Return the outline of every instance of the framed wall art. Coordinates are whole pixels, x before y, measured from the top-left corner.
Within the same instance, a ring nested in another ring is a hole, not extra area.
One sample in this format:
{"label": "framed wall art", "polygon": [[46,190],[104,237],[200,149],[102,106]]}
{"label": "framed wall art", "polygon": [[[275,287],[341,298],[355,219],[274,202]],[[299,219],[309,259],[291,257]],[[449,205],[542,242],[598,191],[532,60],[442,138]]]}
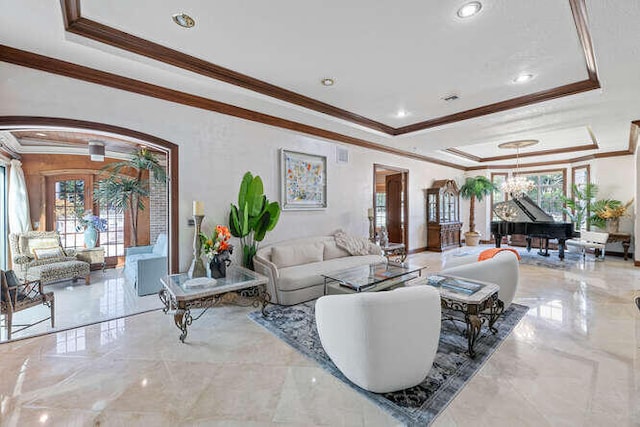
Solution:
{"label": "framed wall art", "polygon": [[323,209],[327,207],[327,167],[326,156],[315,155],[296,152],[281,149],[281,201],[282,209],[287,210],[302,210]]}

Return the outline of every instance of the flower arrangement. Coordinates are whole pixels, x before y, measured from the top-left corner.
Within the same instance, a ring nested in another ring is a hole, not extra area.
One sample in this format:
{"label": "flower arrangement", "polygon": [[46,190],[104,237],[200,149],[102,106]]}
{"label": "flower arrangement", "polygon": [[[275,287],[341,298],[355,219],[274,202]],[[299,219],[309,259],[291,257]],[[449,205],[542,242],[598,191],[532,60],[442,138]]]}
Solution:
{"label": "flower arrangement", "polygon": [[102,232],[107,231],[107,220],[95,215],[89,210],[82,212],[83,211],[76,212],[77,220],[76,231],[81,232],[89,228],[92,228],[98,231]]}
{"label": "flower arrangement", "polygon": [[593,205],[593,214],[590,218],[591,224],[603,229],[608,226],[608,224],[612,226],[613,231],[617,231],[619,220],[622,217],[627,215],[629,207],[633,204],[633,198],[624,205],[621,201],[613,199],[605,199],[603,200],[597,200]]}
{"label": "flower arrangement", "polygon": [[203,252],[210,260],[216,255],[226,250],[232,252],[233,247],[229,242],[231,235],[228,227],[220,225],[216,225],[211,235],[209,237],[204,233],[200,233],[200,241]]}
{"label": "flower arrangement", "polygon": [[595,214],[600,218],[606,220],[617,219],[627,214],[627,211],[633,201],[633,199],[624,205],[620,202],[616,200],[612,201],[608,204],[604,205],[601,210],[598,210]]}

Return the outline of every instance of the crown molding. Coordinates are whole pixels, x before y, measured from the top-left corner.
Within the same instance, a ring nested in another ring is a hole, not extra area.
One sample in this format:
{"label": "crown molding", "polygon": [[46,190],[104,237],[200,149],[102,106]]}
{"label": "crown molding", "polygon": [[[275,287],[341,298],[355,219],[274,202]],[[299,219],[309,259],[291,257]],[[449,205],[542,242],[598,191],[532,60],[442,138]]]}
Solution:
{"label": "crown molding", "polygon": [[551,155],[569,153],[580,151],[595,150],[599,149],[598,143],[593,143],[591,144],[583,145],[572,147],[544,150],[532,151],[524,153],[490,157],[480,157],[456,148],[451,148],[445,149],[445,151],[458,156],[481,163],[506,160],[520,158],[533,157]]}
{"label": "crown molding", "polygon": [[57,59],[3,45],[0,45],[0,61],[9,63],[104,86],[118,89],[166,101],[227,115],[263,124],[293,131],[329,140],[352,145],[422,161],[464,170],[464,166],[376,143],[316,127],[224,103],[219,101],[160,86]]}
{"label": "crown molding", "polygon": [[396,128],[340,108],[209,62],[94,21],[81,16],[81,0],[60,0],[65,27],[66,31],[84,37],[139,55],[207,77],[218,80],[343,120],[358,125],[393,136],[402,135],[525,106],[600,88],[596,65],[594,50],[589,28],[585,0],[569,0],[573,18],[582,50],[588,77],[587,79],[459,112]]}

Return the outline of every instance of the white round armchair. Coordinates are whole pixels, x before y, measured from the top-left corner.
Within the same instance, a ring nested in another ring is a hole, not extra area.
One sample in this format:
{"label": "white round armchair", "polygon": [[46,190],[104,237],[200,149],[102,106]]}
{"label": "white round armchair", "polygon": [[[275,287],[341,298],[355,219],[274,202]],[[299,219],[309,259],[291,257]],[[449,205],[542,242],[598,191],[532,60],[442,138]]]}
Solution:
{"label": "white round armchair", "polygon": [[441,324],[440,296],[438,290],[430,286],[415,286],[383,292],[322,296],[316,303],[316,323],[321,342],[326,352],[333,362],[348,379],[363,389],[379,393],[401,390],[420,384],[426,377],[432,365],[438,346]]}

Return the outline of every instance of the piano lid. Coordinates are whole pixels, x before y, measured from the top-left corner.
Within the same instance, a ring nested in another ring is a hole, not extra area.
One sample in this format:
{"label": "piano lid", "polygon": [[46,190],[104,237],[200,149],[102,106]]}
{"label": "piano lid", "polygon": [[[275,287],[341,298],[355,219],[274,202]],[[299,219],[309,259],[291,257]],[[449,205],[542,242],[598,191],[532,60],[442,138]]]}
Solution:
{"label": "piano lid", "polygon": [[498,203],[494,204],[493,209],[494,214],[503,221],[514,222],[554,222],[553,217],[544,211],[526,195],[524,195],[518,199],[511,199],[505,202]]}

